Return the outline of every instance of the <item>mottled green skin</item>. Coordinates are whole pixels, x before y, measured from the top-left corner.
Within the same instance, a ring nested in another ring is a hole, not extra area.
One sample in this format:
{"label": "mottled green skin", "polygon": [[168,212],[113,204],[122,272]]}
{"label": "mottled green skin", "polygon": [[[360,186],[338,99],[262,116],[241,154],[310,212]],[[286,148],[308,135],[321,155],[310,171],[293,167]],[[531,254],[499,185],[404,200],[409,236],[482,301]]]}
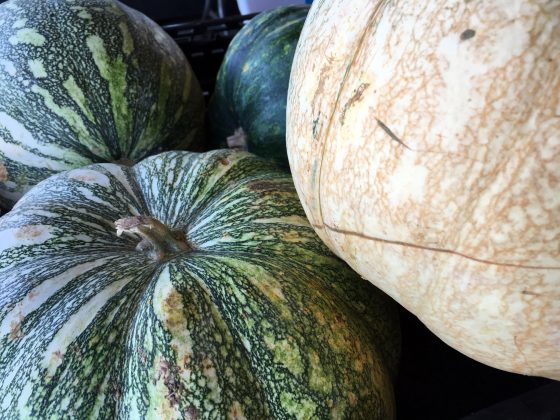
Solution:
{"label": "mottled green skin", "polygon": [[161,150],[176,148],[192,149],[202,138],[204,104],[200,87],[182,51],[166,33],[148,18],[118,2],[107,0],[11,0],[0,5],[0,164],[7,168],[8,180],[0,183],[0,206],[9,207],[31,186],[56,172],[98,162],[110,162],[125,158],[136,161]]}
{"label": "mottled green skin", "polygon": [[214,145],[220,147],[225,147],[227,137],[232,135],[237,128],[242,128],[246,135],[248,150],[260,156],[272,159],[287,168],[288,162],[285,139],[286,135],[286,111],[289,77],[296,46],[308,11],[307,6],[287,6],[264,12],[253,18],[232,40],[218,74],[214,92],[210,102],[208,112]]}
{"label": "mottled green skin", "polygon": [[[114,164],[98,164],[58,174],[39,184],[20,200],[11,212],[0,218],[0,375],[0,418],[36,417],[41,418],[188,418],[197,414],[201,418],[349,418],[390,419],[393,415],[392,381],[396,370],[400,341],[396,309],[386,296],[354,273],[328,251],[307,222],[290,177],[267,162],[248,153],[219,150],[203,154],[168,152],[147,159],[131,168]],[[173,229],[183,231],[194,250],[170,256],[165,262],[157,262],[135,248],[140,239],[130,234],[116,237],[113,220],[139,214],[152,216]]]}

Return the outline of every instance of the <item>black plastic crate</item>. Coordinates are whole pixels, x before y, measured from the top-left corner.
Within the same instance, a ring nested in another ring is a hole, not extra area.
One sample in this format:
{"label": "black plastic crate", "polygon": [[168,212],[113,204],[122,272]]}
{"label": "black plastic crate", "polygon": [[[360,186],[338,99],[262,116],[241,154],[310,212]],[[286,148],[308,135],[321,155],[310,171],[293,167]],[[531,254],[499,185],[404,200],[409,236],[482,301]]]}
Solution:
{"label": "black plastic crate", "polygon": [[248,20],[256,14],[232,16],[204,21],[169,20],[161,23],[163,28],[177,43],[185,54],[201,86],[206,99],[213,91],[217,74],[228,46],[233,38]]}

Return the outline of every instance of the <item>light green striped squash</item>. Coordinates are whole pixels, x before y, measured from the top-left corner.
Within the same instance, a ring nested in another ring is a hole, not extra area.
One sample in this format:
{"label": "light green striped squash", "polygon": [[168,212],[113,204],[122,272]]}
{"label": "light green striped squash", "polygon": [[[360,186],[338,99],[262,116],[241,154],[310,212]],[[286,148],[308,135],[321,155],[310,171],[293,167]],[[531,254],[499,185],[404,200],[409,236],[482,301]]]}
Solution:
{"label": "light green striped squash", "polygon": [[31,186],[57,172],[97,162],[108,162],[126,159],[136,161],[156,152],[170,148],[190,148],[201,138],[204,106],[200,87],[182,51],[162,29],[142,14],[116,1],[100,0],[11,0],[0,5],[0,168],[0,206],[9,207]]}
{"label": "light green striped squash", "polygon": [[394,412],[392,386],[399,350],[399,336],[395,308],[387,298],[328,251],[308,224],[289,176],[250,153],[221,150],[205,153],[167,152],[146,159],[132,167],[113,164],[96,164],[55,175],[34,187],[0,222],[0,418],[183,418],[290,419],[345,418],[390,419]]}

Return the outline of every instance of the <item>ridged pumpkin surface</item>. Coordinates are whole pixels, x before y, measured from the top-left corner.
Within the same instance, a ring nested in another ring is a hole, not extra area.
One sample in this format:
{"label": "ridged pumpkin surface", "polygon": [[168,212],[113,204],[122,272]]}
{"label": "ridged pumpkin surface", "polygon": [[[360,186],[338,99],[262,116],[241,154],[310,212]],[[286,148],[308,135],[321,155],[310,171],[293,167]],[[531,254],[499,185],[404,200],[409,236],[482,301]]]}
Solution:
{"label": "ridged pumpkin surface", "polygon": [[[145,160],[131,168],[113,164],[99,164],[58,174],[34,187],[0,223],[0,417],[137,418],[372,418],[385,419],[393,417],[392,381],[399,352],[399,336],[395,308],[386,296],[354,273],[322,244],[305,218],[290,177],[252,155],[224,150],[201,155],[184,152],[168,152]],[[187,242],[192,251],[172,253],[158,262],[136,247],[140,239],[127,233],[116,236],[114,220],[139,215],[154,217]]]}
{"label": "ridged pumpkin surface", "polygon": [[181,50],[161,28],[143,15],[116,1],[104,0],[10,0],[0,5],[0,169],[0,206],[9,207],[31,186],[57,172],[97,162],[109,162],[121,159],[139,160],[158,150],[177,147],[188,148],[201,138],[204,106],[199,85]]}
{"label": "ridged pumpkin surface", "polygon": [[451,346],[484,363],[514,372],[560,378],[560,3],[556,1],[387,1],[332,0],[314,3],[307,19],[294,60],[288,100],[287,137],[290,164],[298,194],[315,229],[328,246],[358,272],[401,303]]}

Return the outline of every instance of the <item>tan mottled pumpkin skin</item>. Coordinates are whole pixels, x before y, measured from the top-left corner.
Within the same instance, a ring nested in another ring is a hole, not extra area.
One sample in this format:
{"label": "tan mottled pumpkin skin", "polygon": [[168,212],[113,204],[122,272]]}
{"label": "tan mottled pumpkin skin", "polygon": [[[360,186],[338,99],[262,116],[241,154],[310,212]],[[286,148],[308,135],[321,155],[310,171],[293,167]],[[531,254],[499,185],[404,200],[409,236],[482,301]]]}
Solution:
{"label": "tan mottled pumpkin skin", "polygon": [[290,163],[297,189],[307,214],[323,241],[353,268],[413,312],[445,342],[476,360],[509,371],[560,379],[560,1],[507,0],[483,1],[411,1],[319,0],[314,3],[300,39],[292,70],[288,103],[287,140]]}

